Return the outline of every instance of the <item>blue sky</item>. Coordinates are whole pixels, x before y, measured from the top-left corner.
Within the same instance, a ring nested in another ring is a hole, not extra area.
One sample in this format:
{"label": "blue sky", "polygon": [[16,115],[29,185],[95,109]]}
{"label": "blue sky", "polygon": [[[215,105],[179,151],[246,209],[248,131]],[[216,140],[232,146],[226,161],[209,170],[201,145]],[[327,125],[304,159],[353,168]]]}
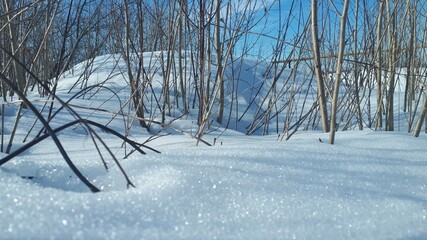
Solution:
{"label": "blue sky", "polygon": [[[260,53],[267,56],[272,52],[277,42],[278,36],[283,37],[284,26],[290,16],[290,24],[287,31],[285,40],[292,42],[296,35],[301,32],[306,20],[309,18],[310,5],[310,1],[306,0],[295,0],[294,5],[292,5],[292,0],[278,0],[276,1],[267,1],[267,4],[260,8],[257,14],[257,17],[262,17],[267,9],[268,12],[265,20],[260,22],[260,24],[252,29],[254,33],[252,37],[255,38],[259,35],[256,34],[263,34],[259,39],[258,45],[261,49]],[[254,55],[259,54],[254,51]]]}
{"label": "blue sky", "polygon": [[[268,11],[268,19],[265,25],[261,24],[253,29],[253,32],[265,34],[269,36],[262,37],[259,44],[262,48],[262,52],[268,55],[272,50],[277,41],[272,38],[277,38],[279,31],[284,31],[283,27],[289,16],[290,18],[290,24],[287,30],[285,42],[293,42],[296,36],[300,35],[304,27],[305,22],[309,20],[310,14],[311,0],[278,0],[276,1],[267,1],[268,4],[271,4],[271,8]],[[322,23],[325,17],[328,17],[330,24],[328,27],[333,29],[339,27],[339,17],[336,11],[341,12],[342,10],[343,0],[318,0],[318,8],[319,27],[322,28]],[[375,14],[377,11],[377,0],[359,0],[359,33],[362,34],[364,22],[362,13],[366,8],[369,14]],[[348,16],[349,22],[346,29],[353,29],[354,23],[355,1],[351,1]],[[331,32],[329,28],[330,36],[334,40],[334,34],[338,34],[338,30]],[[375,28],[375,19],[371,19],[370,25]],[[264,11],[261,9],[258,14],[259,16],[263,15]],[[336,10],[332,4],[332,3],[336,6]],[[295,5],[291,5],[293,1]]]}

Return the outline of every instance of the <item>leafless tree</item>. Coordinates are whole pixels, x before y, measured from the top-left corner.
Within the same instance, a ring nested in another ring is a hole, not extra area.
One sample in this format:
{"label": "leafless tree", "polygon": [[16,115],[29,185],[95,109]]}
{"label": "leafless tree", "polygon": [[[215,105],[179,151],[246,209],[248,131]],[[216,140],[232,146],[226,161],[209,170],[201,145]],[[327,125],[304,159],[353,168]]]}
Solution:
{"label": "leafless tree", "polygon": [[322,123],[322,128],[324,132],[329,132],[329,126],[327,110],[326,102],[325,85],[323,78],[322,67],[320,59],[320,50],[318,32],[318,20],[317,15],[318,9],[318,4],[317,0],[312,0],[311,5],[311,21],[312,35],[312,39],[315,67],[315,71],[317,82],[319,103],[321,115]]}
{"label": "leafless tree", "polygon": [[343,59],[345,40],[345,36],[347,20],[347,16],[349,5],[349,0],[345,0],[343,7],[342,13],[340,15],[340,21],[339,48],[337,60],[337,67],[335,75],[335,81],[333,91],[331,111],[330,126],[330,134],[329,143],[334,145],[335,140],[336,122],[336,118],[338,106],[337,107],[338,101],[338,97],[341,78]]}

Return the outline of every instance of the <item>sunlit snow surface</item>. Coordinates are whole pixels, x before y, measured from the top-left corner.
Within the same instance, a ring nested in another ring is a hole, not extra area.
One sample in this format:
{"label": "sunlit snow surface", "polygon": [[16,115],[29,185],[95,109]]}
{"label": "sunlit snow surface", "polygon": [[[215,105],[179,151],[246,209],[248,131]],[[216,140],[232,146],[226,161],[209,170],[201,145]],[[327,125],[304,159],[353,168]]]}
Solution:
{"label": "sunlit snow surface", "polygon": [[[223,145],[196,147],[194,141],[184,136],[172,136],[157,140],[152,145],[163,154],[133,155],[122,163],[137,187],[126,190],[126,185],[118,170],[113,165],[109,172],[104,172],[98,162],[92,162],[89,151],[75,152],[78,164],[103,191],[94,195],[80,184],[56,154],[46,153],[40,146],[0,170],[0,239],[34,238],[39,239],[174,239],[347,239],[423,239],[427,237],[427,180],[426,137],[415,139],[405,134],[366,132],[344,132],[337,134],[337,145],[331,146],[318,141],[327,135],[313,133],[296,136],[287,142],[278,142],[272,137],[248,137],[230,134],[222,138]],[[27,168],[35,169],[36,178],[31,180],[23,179],[17,175]],[[68,136],[64,144],[74,142],[76,149],[79,136]],[[46,141],[50,149],[55,149],[53,144]]]}

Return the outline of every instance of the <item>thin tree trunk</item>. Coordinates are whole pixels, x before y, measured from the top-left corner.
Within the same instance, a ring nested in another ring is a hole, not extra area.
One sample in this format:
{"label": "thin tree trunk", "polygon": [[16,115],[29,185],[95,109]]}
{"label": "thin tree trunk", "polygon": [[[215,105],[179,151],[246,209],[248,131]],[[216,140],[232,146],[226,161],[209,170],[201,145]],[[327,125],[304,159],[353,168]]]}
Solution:
{"label": "thin tree trunk", "polygon": [[337,66],[335,77],[335,81],[334,86],[332,100],[331,114],[330,127],[330,134],[329,143],[334,145],[335,140],[336,122],[336,118],[338,106],[338,100],[340,81],[341,76],[343,59],[345,40],[345,33],[349,3],[349,0],[346,0],[344,3],[343,11],[340,17],[339,49],[338,53]]}
{"label": "thin tree trunk", "polygon": [[[413,124],[412,120],[414,115],[415,115],[413,107],[413,102],[415,99],[415,65],[416,37],[416,11],[417,11],[416,7],[416,3],[414,3],[414,7],[411,10],[412,14],[408,14],[409,18],[410,26],[410,42],[409,51],[408,56],[409,54],[407,73],[407,80],[405,90],[405,94],[404,111],[409,112],[408,127],[408,132],[410,132]],[[409,6],[409,0],[408,3]]]}
{"label": "thin tree trunk", "polygon": [[376,48],[378,57],[377,66],[376,78],[377,80],[377,106],[376,125],[376,129],[378,128],[382,128],[382,113],[383,115],[382,106],[382,27],[383,11],[383,7],[384,1],[380,1],[379,4],[379,11],[377,19],[377,44]]}
{"label": "thin tree trunk", "polygon": [[[355,74],[354,78],[355,94],[355,100],[357,115],[357,119],[359,130],[363,130],[363,124],[362,113],[360,104],[359,87],[359,77],[360,71],[358,67],[358,63],[359,61],[357,53],[354,57],[355,61]],[[356,0],[355,19],[354,40],[354,50],[355,54],[358,50],[358,40],[357,42],[358,36],[357,37],[358,32],[358,20],[359,22],[358,16],[359,6],[359,2],[360,1]]]}
{"label": "thin tree trunk", "polygon": [[[12,17],[11,15],[7,15],[8,27],[11,47],[12,53],[16,56],[19,61],[23,62],[22,51],[19,47],[18,33],[19,29],[19,24],[16,22],[19,22],[19,17],[15,17],[14,19],[10,18]],[[26,94],[24,90],[26,83],[24,69],[18,64],[14,61],[13,63],[14,71],[16,82],[18,89]],[[13,1],[11,0],[5,0],[6,13],[7,12],[12,12],[13,10]]]}
{"label": "thin tree trunk", "polygon": [[178,29],[179,33],[178,34],[179,39],[178,46],[179,46],[178,53],[178,66],[180,86],[180,90],[182,102],[182,106],[184,113],[188,113],[188,108],[186,98],[186,91],[184,79],[184,71],[182,62],[186,60],[183,57],[183,41],[184,43],[183,34],[184,22],[183,20],[185,4],[185,1],[180,1],[180,8],[179,17],[178,21],[179,21]]}
{"label": "thin tree trunk", "polygon": [[[204,81],[205,69],[205,28],[204,30],[205,24],[204,20],[205,14],[205,1],[203,0],[199,0],[199,18],[198,35],[199,57],[199,94],[198,98],[199,102],[198,115],[198,123],[199,127],[205,125],[203,124],[203,120],[205,105],[205,85]],[[202,134],[203,129],[199,129],[199,135],[203,135]]]}
{"label": "thin tree trunk", "polygon": [[425,118],[427,117],[426,113],[427,111],[427,96],[425,93],[424,98],[424,100],[422,108],[418,119],[417,122],[413,135],[415,137],[419,137],[420,132]]}
{"label": "thin tree trunk", "polygon": [[223,120],[224,106],[224,80],[222,68],[223,68],[222,63],[222,51],[220,37],[220,8],[221,0],[216,0],[216,4],[215,27],[215,40],[216,52],[217,74],[217,78],[216,82],[218,83],[219,91],[219,96],[218,111],[217,122],[221,124],[222,124]]}
{"label": "thin tree trunk", "polygon": [[143,120],[144,118],[143,102],[142,96],[140,92],[142,86],[139,85],[139,79],[135,79],[135,76],[133,75],[131,59],[131,37],[132,39],[131,32],[131,28],[129,2],[125,0],[125,43],[126,45],[124,51],[124,56],[127,67],[127,74],[129,79],[129,83],[131,88],[131,96],[133,103],[135,107],[137,117],[141,127],[147,128],[147,123]]}
{"label": "thin tree trunk", "polygon": [[[394,98],[395,78],[396,68],[395,64],[397,43],[396,22],[396,14],[394,9],[392,13],[390,13],[390,0],[387,0],[387,7],[389,23],[388,28],[388,36],[390,48],[389,53],[389,82],[387,98],[386,109],[386,131],[394,131]],[[393,5],[395,10],[397,8]]]}
{"label": "thin tree trunk", "polygon": [[311,17],[312,39],[313,51],[315,67],[315,73],[317,81],[317,90],[320,108],[323,132],[329,132],[328,118],[326,102],[325,90],[325,86],[323,76],[322,74],[321,59],[319,41],[318,37],[317,14],[317,7],[318,5],[317,0],[312,0],[311,8],[311,12],[312,16]]}

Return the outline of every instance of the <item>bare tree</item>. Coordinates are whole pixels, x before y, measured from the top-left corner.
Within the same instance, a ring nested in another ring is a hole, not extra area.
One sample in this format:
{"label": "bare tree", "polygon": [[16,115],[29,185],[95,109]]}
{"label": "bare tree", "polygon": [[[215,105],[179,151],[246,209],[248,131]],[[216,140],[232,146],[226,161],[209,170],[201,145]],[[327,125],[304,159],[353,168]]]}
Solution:
{"label": "bare tree", "polygon": [[331,111],[330,135],[329,142],[330,144],[334,144],[335,140],[336,122],[336,117],[338,109],[338,97],[341,78],[342,67],[344,50],[345,42],[345,33],[347,20],[347,16],[349,5],[349,0],[345,0],[342,12],[340,15],[340,21],[339,48],[337,62],[337,67],[335,77],[335,81],[333,91]]}
{"label": "bare tree", "polygon": [[325,85],[322,72],[322,68],[320,58],[320,50],[318,34],[318,28],[317,21],[318,23],[317,15],[317,11],[318,4],[317,0],[312,0],[311,5],[311,21],[312,35],[312,39],[315,67],[315,71],[317,82],[317,88],[320,110],[321,117],[322,123],[322,128],[324,132],[329,132],[330,129],[328,119],[325,89]]}
{"label": "bare tree", "polygon": [[222,124],[223,120],[224,108],[224,79],[222,61],[222,48],[220,36],[221,36],[220,26],[221,24],[221,0],[216,0],[215,19],[215,35],[214,37],[215,41],[216,55],[217,75],[216,79],[217,78],[216,82],[220,85],[218,86],[219,90],[219,95],[218,114],[217,119],[218,123]]}
{"label": "bare tree", "polygon": [[380,1],[379,3],[379,7],[377,21],[377,44],[376,48],[378,57],[377,55],[378,60],[376,65],[377,69],[376,77],[377,83],[377,101],[376,124],[375,128],[381,128],[382,126],[383,105],[382,101],[383,97],[382,74],[383,63],[382,59],[382,41],[383,37],[382,32],[383,26],[382,22],[383,22],[384,1]]}
{"label": "bare tree", "polygon": [[[129,84],[131,88],[131,97],[136,111],[136,115],[138,118],[140,126],[144,128],[148,127],[144,119],[144,104],[143,100],[145,88],[145,86],[142,82],[143,66],[143,53],[142,51],[144,42],[143,37],[144,32],[143,21],[142,2],[141,0],[136,4],[137,12],[137,22],[138,26],[136,30],[130,26],[133,24],[131,17],[131,10],[132,8],[128,0],[124,0],[125,26],[125,43],[123,55],[127,66],[127,76],[129,80]],[[136,54],[137,64],[136,75],[133,70],[134,66],[132,60]],[[135,44],[133,35],[136,31],[137,36],[137,41]]]}

